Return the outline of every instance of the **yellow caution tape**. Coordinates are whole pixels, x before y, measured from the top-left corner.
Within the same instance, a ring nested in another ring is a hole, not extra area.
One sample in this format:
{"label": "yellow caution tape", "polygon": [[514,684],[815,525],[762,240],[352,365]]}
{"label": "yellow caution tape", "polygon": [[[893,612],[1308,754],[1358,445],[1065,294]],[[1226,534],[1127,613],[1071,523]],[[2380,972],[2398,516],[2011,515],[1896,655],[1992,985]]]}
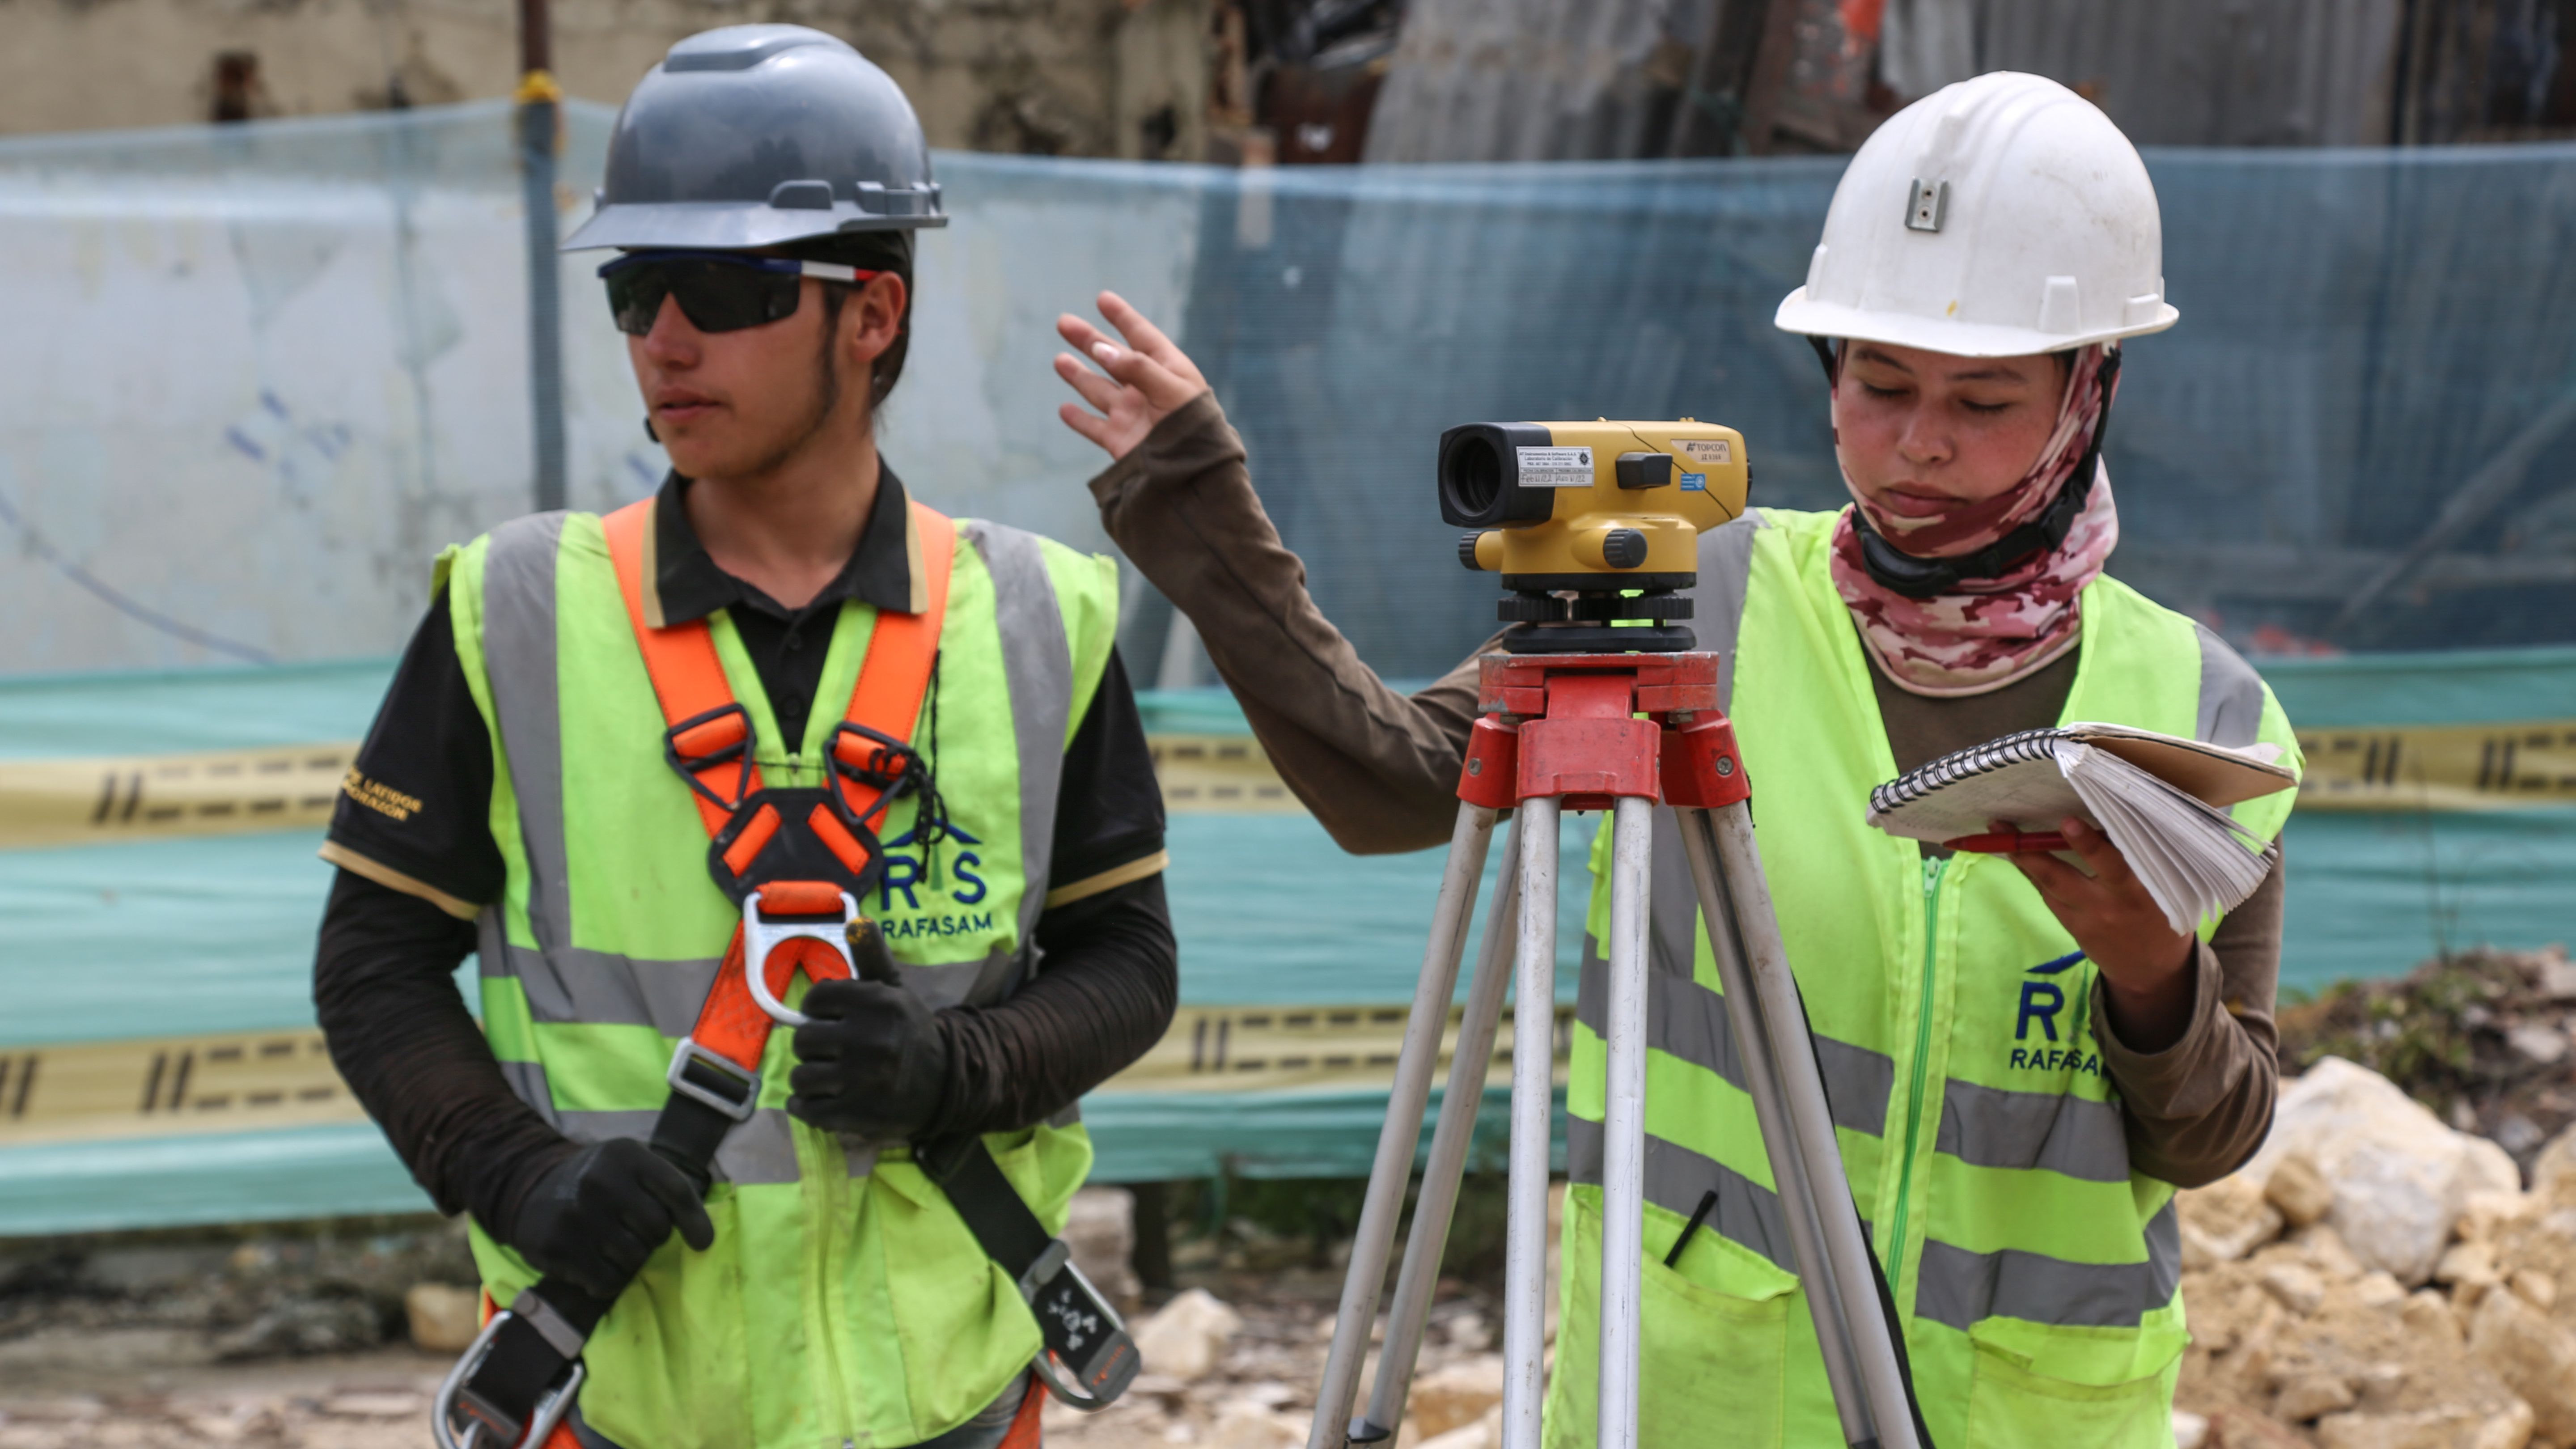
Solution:
{"label": "yellow caution tape", "polygon": [[[214,1134],[365,1120],[365,1114],[333,1067],[319,1030],[309,1029],[0,1049],[0,1148],[50,1142]],[[1145,1056],[1096,1090],[1105,1094],[1201,1094],[1323,1089],[1382,1091],[1389,1089],[1408,1011],[1404,1007],[1302,1006],[1182,1007],[1165,1037]],[[1486,1084],[1508,1087],[1512,1028],[1508,1013],[1502,1023]],[[1559,1006],[1554,1047],[1561,1084],[1573,1008]],[[1452,1009],[1439,1069],[1445,1079],[1461,1014]]]}
{"label": "yellow caution tape", "polygon": [[107,1042],[49,1047],[0,1048],[0,1145],[226,1132],[355,1120],[365,1117],[335,1071],[318,1030],[309,1030]]}
{"label": "yellow caution tape", "polygon": [[2576,720],[2517,723],[2309,731],[2297,737],[2306,765],[2296,807],[2307,810],[2398,810],[2483,811],[2525,806],[2576,804]]}
{"label": "yellow caution tape", "polygon": [[[418,803],[351,772],[357,742],[337,741],[298,746],[166,755],[0,762],[0,849],[111,843],[128,840],[325,827],[342,791],[395,814]],[[2300,809],[2480,811],[2531,805],[2576,804],[2576,720],[2527,723],[2317,730],[2299,736],[2307,767],[2297,802]],[[1160,734],[1148,737],[1168,812],[1213,814],[1294,813],[1304,810],[1254,738],[1240,735]]]}
{"label": "yellow caution tape", "polygon": [[1256,739],[1246,735],[1201,735],[1167,734],[1148,737],[1168,813],[1297,813],[1305,808],[1287,788]]}
{"label": "yellow caution tape", "polygon": [[356,752],[356,741],[172,755],[0,762],[0,848],[28,848],[325,827]]}

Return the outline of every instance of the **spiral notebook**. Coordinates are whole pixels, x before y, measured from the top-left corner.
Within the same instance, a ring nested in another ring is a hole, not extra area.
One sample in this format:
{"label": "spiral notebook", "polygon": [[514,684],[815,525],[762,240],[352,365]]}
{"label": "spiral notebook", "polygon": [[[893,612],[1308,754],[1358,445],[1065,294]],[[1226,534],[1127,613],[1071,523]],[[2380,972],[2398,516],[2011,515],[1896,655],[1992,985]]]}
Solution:
{"label": "spiral notebook", "polygon": [[2239,905],[2259,887],[2269,870],[2268,843],[2234,821],[2225,807],[2298,785],[2297,773],[2281,763],[2278,746],[2226,747],[2114,724],[2076,723],[2010,734],[1936,760],[1872,790],[1867,822],[1895,836],[1940,843],[1981,835],[1996,821],[2025,832],[2054,832],[2065,817],[2082,819],[2103,829],[2177,930],[2188,930]]}

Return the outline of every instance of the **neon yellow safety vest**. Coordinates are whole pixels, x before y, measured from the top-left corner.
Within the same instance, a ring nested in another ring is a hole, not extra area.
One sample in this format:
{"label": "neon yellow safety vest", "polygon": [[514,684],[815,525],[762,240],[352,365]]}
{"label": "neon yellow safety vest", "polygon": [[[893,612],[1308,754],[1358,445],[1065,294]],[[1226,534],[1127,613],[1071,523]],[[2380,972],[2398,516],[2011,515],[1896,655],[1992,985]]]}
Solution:
{"label": "neon yellow safety vest", "polygon": [[[1891,1283],[1927,1428],[1942,1449],[2170,1446],[2169,1408],[2185,1341],[2173,1186],[2131,1170],[2116,1089],[2101,1065],[2091,1008],[2096,971],[2009,861],[1967,854],[1938,862],[1863,823],[1869,789],[1897,775],[1862,648],[1827,570],[1835,514],[1759,510],[1702,537],[1700,643],[1729,655],[1722,683],[1752,783],[1760,852],[1813,1031],[1854,1199]],[[1641,1415],[1645,1445],[1807,1446],[1843,1442],[1709,951],[1669,812],[1659,812],[1650,961]],[[2081,655],[2062,719],[2117,722],[2230,745],[2270,742],[2299,761],[2286,717],[2252,668],[2208,631],[2105,577],[2083,591]],[[1545,1411],[1550,1446],[1588,1444],[1596,1419],[1605,984],[1597,948],[1587,949],[1572,1049],[1560,1336]],[[2266,840],[2278,834],[2292,799],[2286,792],[2236,806],[2237,818]],[[1662,1261],[1709,1192],[1715,1208],[1672,1268]],[[1597,849],[1590,937],[1607,935],[1607,886]]]}
{"label": "neon yellow safety vest", "polygon": [[[664,761],[664,720],[629,622],[597,515],[571,512],[518,519],[440,559],[462,665],[496,749],[490,828],[508,867],[504,899],[479,917],[485,1032],[516,1092],[574,1140],[651,1136],[674,1043],[690,1030],[739,917],[707,873],[707,833],[688,789]],[[587,1342],[583,1417],[608,1438],[653,1449],[773,1449],[916,1444],[953,1428],[990,1403],[1040,1350],[1040,1332],[1021,1295],[902,1146],[872,1147],[789,1119],[790,1032],[770,1036],[757,1111],[722,1143],[707,1205],[718,1239],[702,1254],[673,1239],[658,1251]],[[1061,760],[1109,658],[1116,622],[1115,565],[1011,528],[961,520],[930,703],[912,742],[933,767],[953,828],[928,869],[910,842],[914,800],[899,801],[879,830],[889,852],[886,882],[862,908],[879,920],[906,983],[934,1006],[996,1002],[1021,984],[1032,927],[1044,903]],[[1052,1232],[1092,1161],[1088,1138],[1070,1113],[1064,1120],[985,1139],[1007,1177]],[[818,706],[792,755],[727,614],[707,621],[734,694],[751,714],[765,782],[811,786],[839,714]],[[850,601],[835,622],[817,701],[850,699],[877,611]],[[477,1225],[472,1240],[487,1292],[504,1305],[538,1275]]]}

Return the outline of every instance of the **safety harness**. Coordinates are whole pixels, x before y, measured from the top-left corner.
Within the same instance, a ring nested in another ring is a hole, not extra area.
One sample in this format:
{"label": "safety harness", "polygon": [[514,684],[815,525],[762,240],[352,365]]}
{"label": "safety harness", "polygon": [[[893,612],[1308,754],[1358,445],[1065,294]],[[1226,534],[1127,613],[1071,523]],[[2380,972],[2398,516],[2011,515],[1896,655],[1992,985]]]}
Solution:
{"label": "safety harness", "polygon": [[[927,766],[909,742],[934,671],[957,538],[952,521],[917,501],[910,503],[928,601],[921,613],[880,612],[847,713],[823,750],[824,782],[810,787],[768,787],[760,776],[752,717],[735,698],[705,621],[658,628],[648,622],[643,564],[655,504],[649,499],[607,514],[602,525],[629,617],[664,717],[666,762],[688,784],[710,836],[709,874],[743,914],[691,1032],[676,1045],[667,1074],[670,1090],[648,1144],[707,1192],[717,1151],[729,1131],[752,1116],[762,1088],[761,1064],[773,1024],[801,1025],[808,1019],[783,1004],[797,971],[813,982],[856,977],[899,984],[880,932],[858,907],[886,870],[877,828],[894,801],[912,795],[925,831],[939,809]],[[1057,1396],[1081,1410],[1107,1407],[1134,1379],[1140,1360],[1123,1324],[1013,1187],[978,1134],[913,1143],[914,1161],[938,1184],[987,1255],[1015,1280],[1037,1319],[1045,1345],[1031,1369]],[[586,1377],[581,1349],[611,1304],[549,1274],[494,1315],[443,1386],[433,1418],[443,1449],[551,1446]]]}

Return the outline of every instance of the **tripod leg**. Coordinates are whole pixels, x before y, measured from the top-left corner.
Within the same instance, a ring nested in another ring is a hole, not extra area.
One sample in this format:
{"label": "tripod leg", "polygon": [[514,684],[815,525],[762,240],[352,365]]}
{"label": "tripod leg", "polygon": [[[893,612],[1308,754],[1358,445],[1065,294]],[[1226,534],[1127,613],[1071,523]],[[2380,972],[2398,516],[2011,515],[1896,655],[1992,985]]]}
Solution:
{"label": "tripod leg", "polygon": [[1599,1449],[1634,1449],[1638,1429],[1646,1042],[1647,924],[1653,801],[1621,796],[1614,805],[1606,1015],[1606,1050],[1597,1441]]}
{"label": "tripod leg", "polygon": [[1385,1439],[1399,1428],[1432,1302],[1469,1147],[1485,1093],[1503,1001],[1511,978],[1511,945],[1515,941],[1520,893],[1518,872],[1520,825],[1516,818],[1505,848],[1505,865],[1486,926],[1431,1147],[1388,1314],[1379,1370],[1364,1422],[1352,1428],[1354,1444]]}
{"label": "tripod leg", "polygon": [[[1778,1066],[1743,951],[1705,810],[1677,810],[1684,846],[1724,993],[1725,1008],[1772,1171],[1778,1199],[1818,1335],[1820,1351],[1848,1445],[1865,1445],[1875,1438],[1868,1398],[1856,1374],[1834,1261],[1827,1250],[1811,1184],[1811,1168],[1789,1123]],[[1838,1158],[1826,1165],[1840,1170]]]}
{"label": "tripod leg", "polygon": [[1464,939],[1498,811],[1461,802],[1439,897],[1398,1061],[1388,1109],[1361,1214],[1308,1443],[1309,1449],[1340,1449],[1348,1434],[1349,1418],[1411,1170],[1456,979]]}
{"label": "tripod leg", "polygon": [[1537,796],[1521,803],[1518,871],[1522,893],[1517,944],[1507,1218],[1502,1449],[1538,1449],[1544,1386],[1543,1363],[1545,1244],[1552,1110],[1557,857],[1561,801]]}
{"label": "tripod leg", "polygon": [[1882,1449],[1918,1449],[1914,1413],[1899,1364],[1892,1327],[1882,1311],[1868,1249],[1845,1177],[1809,1030],[1791,973],[1756,845],[1749,806],[1742,803],[1701,812],[1726,889],[1783,1092],[1783,1104],[1808,1169],[1806,1176],[1851,1343],[1856,1373],[1866,1394]]}

